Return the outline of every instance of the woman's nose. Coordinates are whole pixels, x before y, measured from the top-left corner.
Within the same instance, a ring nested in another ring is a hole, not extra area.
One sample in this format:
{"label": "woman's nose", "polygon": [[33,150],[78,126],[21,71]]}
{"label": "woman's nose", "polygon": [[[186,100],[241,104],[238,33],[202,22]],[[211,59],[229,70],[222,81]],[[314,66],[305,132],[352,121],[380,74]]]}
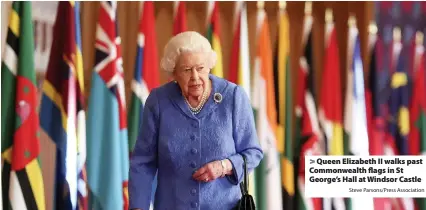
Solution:
{"label": "woman's nose", "polygon": [[192,68],[191,75],[191,79],[196,80],[198,80],[199,76],[199,74],[196,68]]}

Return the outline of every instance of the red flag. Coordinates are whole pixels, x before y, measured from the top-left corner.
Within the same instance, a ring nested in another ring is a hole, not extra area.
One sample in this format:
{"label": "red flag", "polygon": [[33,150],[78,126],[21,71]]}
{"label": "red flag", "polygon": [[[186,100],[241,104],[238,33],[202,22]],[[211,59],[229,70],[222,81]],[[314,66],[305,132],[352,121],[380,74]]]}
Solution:
{"label": "red flag", "polygon": [[[410,122],[409,145],[409,155],[419,155],[425,152],[426,129],[425,125],[426,115],[426,100],[425,93],[426,89],[425,85],[426,81],[425,69],[424,48],[422,44],[419,44],[415,47],[417,52],[415,56],[416,62],[415,61],[413,72],[414,77],[413,94],[411,99],[410,108]],[[419,65],[415,65],[416,63]]]}
{"label": "red flag", "polygon": [[[410,105],[410,131],[408,140],[409,148],[409,155],[426,155],[426,100],[425,96],[426,88],[426,74],[423,42],[416,43],[415,52],[415,58],[413,66],[413,73],[414,77],[413,92]],[[417,209],[426,209],[426,198],[416,198],[415,202]]]}
{"label": "red flag", "polygon": [[333,24],[330,28],[325,54],[325,61],[321,92],[321,97],[319,111],[320,122],[323,126],[327,140],[327,154],[332,155],[343,155],[344,151],[343,144],[343,132],[342,125],[343,121],[342,104],[341,84],[340,79],[340,71],[339,56],[336,30]]}
{"label": "red flag", "polygon": [[[185,2],[175,1],[174,4],[174,16],[173,31],[173,35],[176,35],[182,32],[187,31],[186,14],[186,9]],[[167,80],[171,81],[174,79],[171,77]]]}
{"label": "red flag", "polygon": [[295,110],[296,114],[296,139],[296,148],[299,153],[299,160],[295,159],[295,164],[298,170],[297,185],[296,189],[298,195],[296,199],[301,199],[298,203],[298,209],[313,210],[322,210],[322,198],[306,198],[304,194],[305,188],[305,155],[325,155],[321,147],[321,133],[319,128],[319,124],[317,116],[317,109],[315,100],[316,96],[315,91],[315,80],[313,60],[314,56],[313,55],[312,31],[313,17],[310,15],[305,15],[305,25],[303,35],[303,39],[304,53],[301,57],[299,63],[296,102]]}
{"label": "red flag", "polygon": [[143,50],[144,48],[143,57],[142,77],[146,84],[150,92],[154,88],[159,86],[160,84],[158,66],[158,55],[156,43],[155,23],[154,6],[152,1],[147,1],[143,3],[144,5],[142,17],[140,22],[139,31],[140,36],[144,36]]}
{"label": "red flag", "polygon": [[[241,27],[240,29],[241,21],[241,14],[242,10],[239,8],[237,8],[235,14],[234,14],[236,17],[236,21],[234,21],[234,34],[232,43],[231,54],[230,64],[229,69],[229,73],[228,80],[234,83],[238,84],[239,65],[240,45],[240,33]],[[242,4],[238,4],[238,2],[236,2],[236,7],[242,7]]]}
{"label": "red flag", "polygon": [[175,3],[174,1],[174,18],[173,31],[173,35],[175,35],[182,32],[187,31],[186,14],[186,9],[185,2],[176,1]]}
{"label": "red flag", "polygon": [[[337,41],[337,36],[336,31],[332,17],[332,10],[326,10],[326,42],[323,74],[321,88],[321,94],[319,106],[319,120],[324,132],[326,140],[327,155],[344,155],[343,124],[343,114],[341,86],[339,47]],[[324,205],[338,209],[345,209],[345,203],[343,198],[327,198],[323,200]]]}

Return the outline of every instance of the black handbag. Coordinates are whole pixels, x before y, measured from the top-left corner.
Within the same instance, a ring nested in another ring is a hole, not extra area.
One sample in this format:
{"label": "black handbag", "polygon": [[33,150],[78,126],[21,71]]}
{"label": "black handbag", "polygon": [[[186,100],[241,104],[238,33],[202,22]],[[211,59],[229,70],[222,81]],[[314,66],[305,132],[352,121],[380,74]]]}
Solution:
{"label": "black handbag", "polygon": [[255,205],[253,197],[249,194],[248,189],[248,173],[247,168],[246,157],[243,155],[242,154],[243,160],[244,175],[244,179],[240,184],[240,190],[241,188],[242,197],[238,202],[237,206],[232,209],[234,210],[255,210]]}

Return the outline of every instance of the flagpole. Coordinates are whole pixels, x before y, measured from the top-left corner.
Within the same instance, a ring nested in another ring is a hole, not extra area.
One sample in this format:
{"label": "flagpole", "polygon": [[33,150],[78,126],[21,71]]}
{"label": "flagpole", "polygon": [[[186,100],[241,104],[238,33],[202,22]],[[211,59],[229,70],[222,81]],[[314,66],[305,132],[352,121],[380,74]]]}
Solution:
{"label": "flagpole", "polygon": [[304,11],[305,15],[311,15],[312,13],[312,3],[311,1],[307,1],[306,3],[305,1],[305,6]]}
{"label": "flagpole", "polygon": [[325,24],[326,22],[325,31],[325,46],[328,46],[329,36],[333,28],[333,12],[331,8],[327,8],[325,12]]}
{"label": "flagpole", "polygon": [[264,1],[257,1],[257,9],[259,10],[263,10],[264,8]]}
{"label": "flagpole", "polygon": [[416,43],[417,45],[421,45],[423,43],[424,39],[424,35],[421,31],[417,31],[416,34]]}
{"label": "flagpole", "polygon": [[303,30],[302,39],[302,48],[304,48],[306,44],[308,36],[311,31],[312,24],[313,20],[312,15],[312,3],[311,1],[307,1],[305,4],[305,6],[304,13],[305,13]]}
{"label": "flagpole", "polygon": [[421,31],[417,31],[415,35],[415,45],[416,51],[415,55],[416,55],[414,59],[414,73],[418,70],[418,64],[419,66],[422,58],[422,56],[417,54],[422,54],[420,53],[423,46],[424,36],[422,32]]}
{"label": "flagpole", "polygon": [[368,48],[370,52],[373,48],[377,38],[377,35],[378,29],[376,24],[373,20],[369,25],[368,29],[369,31],[369,37]]}
{"label": "flagpole", "polygon": [[286,1],[279,1],[279,9],[281,10],[285,10],[286,8]]}

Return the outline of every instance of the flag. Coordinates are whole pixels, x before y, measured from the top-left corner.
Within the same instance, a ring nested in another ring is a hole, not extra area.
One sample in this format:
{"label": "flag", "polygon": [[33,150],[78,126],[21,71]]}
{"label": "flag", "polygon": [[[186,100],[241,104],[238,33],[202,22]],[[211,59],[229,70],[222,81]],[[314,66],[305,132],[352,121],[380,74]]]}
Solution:
{"label": "flag", "polygon": [[[145,102],[151,90],[159,86],[160,85],[159,78],[158,56],[157,52],[155,26],[154,5],[152,1],[144,1],[146,2],[141,2],[142,6],[141,16],[139,25],[138,42],[136,60],[134,75],[131,86],[132,90],[132,95],[130,109],[128,116],[129,142],[129,150],[131,154],[138,137],[138,135],[145,135],[140,132],[143,110]],[[157,180],[155,176],[152,189],[152,198],[154,197],[157,184]],[[153,207],[153,202],[151,202],[151,210]]]}
{"label": "flag", "polygon": [[260,144],[264,152],[264,158],[257,169],[256,176],[256,194],[258,198],[257,204],[259,205],[259,209],[272,209],[277,210],[282,209],[282,197],[281,186],[277,184],[281,181],[280,172],[279,154],[277,147],[277,141],[275,132],[277,128],[277,115],[275,107],[275,96],[273,72],[272,53],[269,31],[268,21],[265,12],[263,8],[259,8],[257,12],[257,49],[255,61],[255,78],[253,102],[253,106],[256,110],[257,115],[256,119],[256,123]]}
{"label": "flag", "polygon": [[321,135],[317,114],[315,89],[315,80],[313,60],[314,56],[313,54],[312,31],[313,19],[312,15],[305,15],[302,42],[303,50],[303,54],[299,61],[297,91],[295,109],[296,119],[295,126],[296,130],[295,134],[296,144],[294,148],[296,152],[294,162],[297,167],[297,175],[296,198],[295,209],[306,210],[322,210],[322,198],[309,198],[305,197],[305,161],[304,157],[307,155],[324,155],[320,145]]}
{"label": "flag", "polygon": [[239,1],[235,2],[235,6],[234,33],[232,45],[230,64],[229,71],[229,81],[237,84],[243,87],[250,99],[252,94],[251,87],[251,78],[249,49],[248,38],[247,10],[247,5],[243,2]]}
{"label": "flag", "polygon": [[277,112],[277,129],[276,131],[277,147],[281,155],[281,169],[283,204],[283,209],[293,209],[293,203],[295,191],[293,156],[293,142],[291,129],[292,119],[292,91],[290,63],[290,51],[289,28],[289,22],[287,13],[284,8],[280,7],[278,14],[278,33],[274,62],[274,78],[275,100],[276,98],[275,104]]}
{"label": "flag", "polygon": [[219,7],[219,3],[216,1],[208,1],[207,3],[208,7],[207,9],[208,15],[207,15],[209,22],[207,30],[207,37],[209,41],[212,46],[212,48],[216,53],[217,57],[217,61],[215,66],[212,70],[211,73],[219,77],[223,77],[223,71],[222,50],[220,38],[220,26]]}
{"label": "flag", "polygon": [[366,82],[365,91],[366,107],[368,127],[369,139],[369,151],[370,155],[384,155],[383,144],[384,146],[384,121],[383,117],[384,113],[380,106],[382,98],[380,93],[381,89],[380,84],[382,84],[381,80],[385,80],[383,68],[380,68],[380,64],[379,55],[381,51],[381,42],[375,31],[369,33],[369,53],[370,57],[368,82]]}
{"label": "flag", "polygon": [[74,5],[74,9],[76,38],[76,66],[77,78],[80,90],[81,91],[77,93],[78,95],[81,107],[78,108],[77,113],[77,143],[78,156],[77,163],[78,179],[77,183],[78,195],[78,200],[79,210],[88,210],[88,198],[87,179],[86,158],[87,154],[86,147],[86,130],[85,97],[83,97],[85,92],[84,87],[84,75],[82,53],[81,29],[80,26],[80,3],[75,1]]}
{"label": "flag", "polygon": [[[384,69],[379,67],[380,59],[379,61],[380,56],[378,56],[381,52],[381,41],[377,35],[376,26],[372,24],[373,29],[369,33],[369,43],[368,41],[370,59],[368,80],[365,84],[365,98],[367,118],[369,146],[369,155],[384,155],[385,124],[383,115],[384,113],[381,108],[384,94],[380,94],[381,90],[381,84],[388,78],[383,73],[387,72],[382,70]],[[389,206],[389,198],[374,198],[374,209],[382,209],[387,210],[386,206]]]}
{"label": "flag", "polygon": [[[387,126],[387,134],[385,148],[385,155],[408,155],[408,137],[410,130],[410,116],[408,107],[409,105],[409,92],[408,79],[409,79],[406,67],[407,64],[402,52],[403,48],[401,41],[397,36],[395,36],[392,44],[391,71],[391,77],[389,83],[390,94],[388,100],[389,111],[388,116]],[[411,198],[391,198],[392,206],[393,209],[398,209],[409,210],[414,209],[414,200]]]}
{"label": "flag", "polygon": [[186,14],[186,9],[185,2],[177,1],[175,1],[174,4],[174,18],[173,31],[173,35],[176,35],[182,32],[187,31]]}
{"label": "flag", "polygon": [[397,66],[396,71],[392,75],[390,83],[391,89],[392,89],[389,101],[390,109],[390,115],[396,121],[389,121],[389,130],[390,134],[395,142],[397,148],[397,152],[400,155],[408,155],[408,136],[410,129],[409,122],[409,109],[408,111],[409,102],[408,75],[405,68],[405,63],[402,55],[400,55]]}
{"label": "flag", "polygon": [[343,138],[342,121],[343,113],[342,115],[341,96],[340,69],[339,55],[336,31],[333,23],[328,23],[326,26],[326,41],[326,46],[322,85],[321,88],[321,98],[319,108],[319,116],[327,141],[327,150],[330,155],[343,155]]}
{"label": "flag", "polygon": [[95,46],[96,48],[96,56],[94,70],[92,75],[90,96],[89,101],[87,125],[87,165],[88,183],[90,192],[89,203],[89,209],[99,210],[98,209],[109,210],[128,209],[128,185],[129,157],[127,127],[125,98],[121,50],[120,46],[121,42],[117,27],[116,18],[117,1],[111,2],[101,2],[99,17],[97,25]]}
{"label": "flag", "polygon": [[137,51],[134,75],[131,85],[132,91],[132,95],[129,116],[128,114],[129,140],[129,151],[133,150],[141,124],[141,116],[144,104],[151,90],[160,85],[158,61],[158,53],[156,45],[155,21],[154,10],[154,6],[152,1],[141,2],[142,6],[142,15],[140,19],[137,46]]}
{"label": "flag", "polygon": [[410,121],[409,144],[409,155],[418,155],[425,154],[426,146],[426,120],[425,116],[426,112],[426,98],[423,96],[426,90],[425,83],[426,74],[425,76],[425,69],[424,46],[420,43],[415,45],[415,50],[413,76],[413,93],[410,104],[410,119],[413,119]]}
{"label": "flag", "polygon": [[85,109],[84,84],[81,52],[80,47],[81,42],[79,16],[79,2],[65,1],[58,3],[58,12],[63,15],[58,15],[55,22],[53,34],[53,39],[49,61],[46,74],[46,78],[42,85],[43,92],[40,111],[40,124],[43,129],[56,145],[56,164],[54,202],[55,209],[73,210],[78,209],[87,209],[87,196],[85,162],[86,154]]}
{"label": "flag", "polygon": [[[344,124],[345,122],[345,146],[347,150],[344,155],[350,155],[369,156],[369,143],[367,127],[367,117],[365,101],[364,80],[363,65],[361,55],[359,34],[355,22],[352,22],[353,26],[350,22],[348,41],[348,55],[350,56],[347,74],[347,86],[346,90],[345,113]],[[365,198],[355,197],[353,198],[346,198],[347,208],[355,210],[359,209],[362,210],[367,210],[369,209],[374,210],[373,198]],[[355,17],[350,17],[349,22],[350,20]]]}
{"label": "flag", "polygon": [[[233,30],[234,34],[233,35],[229,73],[229,78],[228,80],[242,87],[245,91],[248,97],[251,99],[252,92],[251,91],[251,82],[250,59],[249,54],[248,33],[247,16],[247,12],[246,3],[239,1],[235,3]],[[253,197],[256,202],[256,186],[255,178],[256,170],[249,175],[249,192]]]}
{"label": "flag", "polygon": [[[326,30],[325,56],[324,65],[321,88],[321,96],[319,106],[319,120],[326,139],[327,155],[344,155],[343,140],[343,131],[342,126],[343,120],[341,92],[339,52],[338,47],[336,30],[332,21],[326,23],[325,32]],[[345,209],[345,204],[343,198],[334,198],[332,199],[324,199],[324,205],[326,210],[332,206],[338,210]]]}
{"label": "flag", "polygon": [[[186,9],[185,2],[178,1],[174,1],[174,9],[173,31],[173,35],[176,35],[182,32],[183,32],[187,31],[186,14]],[[174,77],[170,76],[167,80],[172,81]]]}
{"label": "flag", "polygon": [[1,90],[2,100],[1,105],[2,129],[1,127],[2,161],[2,209],[7,210],[19,210],[23,209],[38,210],[45,210],[45,204],[44,185],[39,161],[40,149],[40,132],[39,121],[37,113],[37,106],[38,102],[37,95],[36,76],[34,64],[34,47],[31,2],[20,1],[12,3],[6,41],[1,69]]}
{"label": "flag", "polygon": [[[409,144],[409,155],[426,155],[426,99],[425,95],[426,89],[426,80],[425,82],[426,75],[425,56],[423,43],[418,43],[415,47],[415,59],[413,72],[414,76],[413,93],[410,104],[410,119]],[[416,198],[416,204],[418,210],[426,210],[426,198]]]}
{"label": "flag", "polygon": [[389,105],[389,113],[390,117],[395,120],[388,121],[388,130],[393,142],[389,143],[395,145],[395,149],[394,153],[399,153],[399,155],[408,155],[408,148],[407,139],[410,128],[409,125],[409,112],[408,107],[409,103],[408,96],[409,91],[408,84],[408,75],[406,69],[406,65],[405,58],[401,52],[402,50],[402,44],[399,40],[394,40],[392,48],[393,48],[393,55],[391,63],[391,76],[389,85],[391,90],[388,103]]}

